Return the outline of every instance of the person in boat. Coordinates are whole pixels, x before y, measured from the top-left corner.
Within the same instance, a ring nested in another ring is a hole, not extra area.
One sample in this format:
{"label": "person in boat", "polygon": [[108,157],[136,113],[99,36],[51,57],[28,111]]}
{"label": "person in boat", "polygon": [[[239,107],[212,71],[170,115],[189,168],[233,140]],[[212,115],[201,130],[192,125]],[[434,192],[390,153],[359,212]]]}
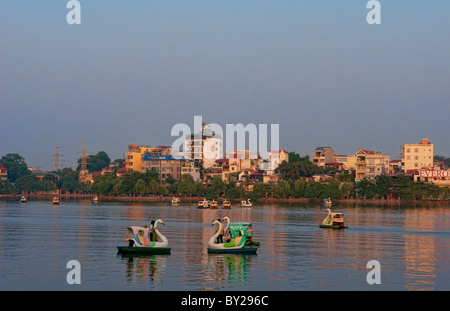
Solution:
{"label": "person in boat", "polygon": [[247,242],[249,242],[249,243],[253,242],[252,236],[253,238],[252,229],[252,224],[250,224],[246,233],[247,235]]}
{"label": "person in boat", "polygon": [[149,236],[150,241],[157,242],[158,240],[158,238],[154,231],[155,229],[155,221],[153,220],[151,221],[150,230],[150,234],[149,232],[150,238]]}
{"label": "person in boat", "polygon": [[[220,232],[220,233],[216,240],[216,243],[223,243],[223,237],[224,233],[222,228],[222,232]],[[217,229],[218,231],[220,228],[220,226],[218,226]],[[218,221],[221,222],[221,220],[219,217]],[[216,232],[217,234],[217,231]]]}

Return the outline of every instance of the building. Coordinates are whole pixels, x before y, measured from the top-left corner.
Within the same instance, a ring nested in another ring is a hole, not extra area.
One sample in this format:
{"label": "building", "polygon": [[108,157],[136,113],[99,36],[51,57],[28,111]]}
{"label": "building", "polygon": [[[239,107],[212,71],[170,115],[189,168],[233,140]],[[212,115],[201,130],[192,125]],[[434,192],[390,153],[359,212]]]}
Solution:
{"label": "building", "polygon": [[255,170],[259,169],[260,161],[261,163],[261,158],[259,155],[248,150],[233,149],[233,150],[226,152],[225,158],[229,160],[229,164],[237,166],[237,170],[240,171],[246,169],[251,169]]}
{"label": "building", "polygon": [[261,161],[260,164],[260,169],[266,171],[267,176],[268,175],[273,175],[276,168],[284,161],[289,162],[289,155],[287,151],[283,150],[271,150],[269,153],[269,157],[268,161]]}
{"label": "building", "polygon": [[142,146],[134,144],[130,144],[128,147],[128,151],[126,154],[125,169],[128,171],[135,171],[142,172],[142,158],[145,152],[150,152],[153,148],[149,146]]}
{"label": "building", "polygon": [[317,147],[314,152],[314,156],[311,159],[312,163],[320,167],[325,168],[326,164],[326,163],[330,163],[337,162],[334,159],[335,154],[334,150],[330,147]]}
{"label": "building", "polygon": [[159,173],[159,179],[160,183],[164,183],[169,176],[171,176],[178,181],[181,178],[182,168],[184,161],[184,157],[174,156],[172,154],[172,148],[168,146],[159,146],[145,151],[142,155],[142,159],[141,172],[144,173],[148,171],[155,171]]}
{"label": "building", "polygon": [[391,160],[389,164],[389,173],[393,174],[398,173],[400,173],[402,171],[401,166],[401,160]]}
{"label": "building", "polygon": [[215,160],[223,158],[222,149],[222,139],[221,135],[217,134],[213,131],[203,122],[200,132],[186,135],[185,142],[185,158],[189,160],[197,160],[202,161],[204,169],[215,165]]}
{"label": "building", "polygon": [[359,181],[365,178],[372,178],[378,175],[384,174],[389,172],[390,156],[384,155],[380,152],[376,152],[368,150],[360,149],[354,154],[351,162],[353,162],[355,166],[355,181]]}
{"label": "building", "polygon": [[401,162],[403,172],[407,173],[409,171],[422,169],[429,168],[433,167],[433,144],[427,138],[423,138],[420,143],[416,144],[405,144],[401,146],[401,154],[402,164]]}
{"label": "building", "polygon": [[414,175],[413,177],[415,182],[423,182],[432,184],[440,186],[446,186],[446,187],[450,186],[450,170],[445,170],[425,169],[421,169],[417,170],[414,170]]}
{"label": "building", "polygon": [[191,161],[184,161],[180,163],[182,164],[181,168],[181,175],[190,174],[195,182],[200,180],[201,176],[199,167],[197,167],[195,166],[195,162]]}
{"label": "building", "polygon": [[1,163],[0,166],[0,180],[5,180],[7,179],[7,175],[8,171]]}

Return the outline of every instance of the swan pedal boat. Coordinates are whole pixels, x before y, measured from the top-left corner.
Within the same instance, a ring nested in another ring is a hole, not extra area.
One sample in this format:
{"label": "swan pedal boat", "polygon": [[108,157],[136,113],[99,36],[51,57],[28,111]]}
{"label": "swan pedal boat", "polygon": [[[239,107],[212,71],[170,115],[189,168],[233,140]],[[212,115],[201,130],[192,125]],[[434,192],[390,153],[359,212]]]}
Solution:
{"label": "swan pedal boat", "polygon": [[254,206],[252,204],[252,202],[250,202],[250,199],[246,199],[248,200],[246,202],[245,200],[241,201],[241,207],[250,207]]}
{"label": "swan pedal boat", "polygon": [[150,241],[148,237],[150,232],[150,228],[146,226],[131,226],[127,227],[128,232],[130,236],[126,239],[129,243],[129,246],[117,246],[118,253],[125,254],[170,254],[171,248],[168,247],[168,242],[166,238],[160,233],[157,227],[157,223],[165,224],[160,218],[154,224],[155,229],[154,232],[158,237],[158,242]]}
{"label": "swan pedal boat", "polygon": [[217,220],[213,221],[212,225],[218,225],[218,229],[214,235],[210,239],[208,243],[208,253],[213,254],[256,254],[258,248],[261,242],[252,241],[252,234],[251,223],[230,223],[229,218],[225,216],[223,219],[228,221],[227,227],[230,231],[231,238],[230,242],[224,243],[216,243],[217,238],[223,230],[223,224]]}
{"label": "swan pedal boat", "polygon": [[202,201],[198,201],[198,208],[210,208],[210,202],[205,199]]}
{"label": "swan pedal boat", "polygon": [[349,227],[344,225],[344,214],[342,213],[332,213],[330,209],[327,209],[328,213],[327,217],[323,220],[323,223],[318,227],[323,228],[340,229],[344,229]]}
{"label": "swan pedal boat", "polygon": [[214,200],[212,200],[209,205],[210,208],[213,209],[217,209],[218,207],[218,202]]}

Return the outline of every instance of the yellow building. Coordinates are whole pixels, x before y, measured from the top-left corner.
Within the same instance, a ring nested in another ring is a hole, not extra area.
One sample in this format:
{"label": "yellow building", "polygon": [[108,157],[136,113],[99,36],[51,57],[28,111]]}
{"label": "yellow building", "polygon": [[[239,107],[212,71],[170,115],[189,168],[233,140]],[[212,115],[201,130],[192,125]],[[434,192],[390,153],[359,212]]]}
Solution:
{"label": "yellow building", "polygon": [[134,144],[130,144],[128,147],[129,150],[126,154],[126,156],[125,167],[127,171],[135,171],[142,172],[142,160],[144,153],[145,153],[151,152],[154,148],[153,148],[149,146],[141,146]]}
{"label": "yellow building", "polygon": [[423,138],[420,143],[416,144],[405,144],[401,146],[402,154],[401,152],[402,164],[402,170],[406,173],[409,171],[433,167],[433,144],[431,144],[427,138]]}

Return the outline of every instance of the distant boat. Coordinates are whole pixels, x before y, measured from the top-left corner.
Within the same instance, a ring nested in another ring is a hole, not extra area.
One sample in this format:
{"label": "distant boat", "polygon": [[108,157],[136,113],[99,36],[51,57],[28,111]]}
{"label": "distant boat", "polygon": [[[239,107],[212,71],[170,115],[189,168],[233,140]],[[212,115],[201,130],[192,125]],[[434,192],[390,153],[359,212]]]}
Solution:
{"label": "distant boat", "polygon": [[213,199],[210,203],[209,206],[211,209],[217,209],[218,207],[218,202]]}
{"label": "distant boat", "polygon": [[225,209],[229,209],[231,208],[231,204],[230,201],[226,200],[223,202],[223,208]]}
{"label": "distant boat", "polygon": [[54,197],[52,201],[52,204],[55,205],[59,205],[60,203],[60,201],[58,197]]}
{"label": "distant boat", "polygon": [[329,199],[324,199],[324,203],[327,207],[328,206],[332,204],[331,198],[327,198]]}
{"label": "distant boat", "polygon": [[96,203],[98,202],[98,197],[96,194],[93,198],[93,202]]}
{"label": "distant boat", "polygon": [[327,209],[328,214],[327,216],[319,226],[321,228],[328,228],[335,229],[348,228],[348,226],[345,226],[344,221],[344,214],[342,213],[332,213],[330,209]]}
{"label": "distant boat", "polygon": [[179,205],[180,203],[180,198],[174,197],[173,196],[172,202],[171,200],[172,205]]}
{"label": "distant boat", "polygon": [[203,201],[198,201],[198,208],[209,208],[209,203],[210,205],[209,200],[208,202],[205,198]]}
{"label": "distant boat", "polygon": [[247,201],[243,200],[242,202],[241,200],[241,207],[252,207],[252,202],[251,204],[250,199],[247,199]]}
{"label": "distant boat", "polygon": [[24,196],[22,196],[20,200],[20,203],[26,203],[27,201],[26,197]]}

